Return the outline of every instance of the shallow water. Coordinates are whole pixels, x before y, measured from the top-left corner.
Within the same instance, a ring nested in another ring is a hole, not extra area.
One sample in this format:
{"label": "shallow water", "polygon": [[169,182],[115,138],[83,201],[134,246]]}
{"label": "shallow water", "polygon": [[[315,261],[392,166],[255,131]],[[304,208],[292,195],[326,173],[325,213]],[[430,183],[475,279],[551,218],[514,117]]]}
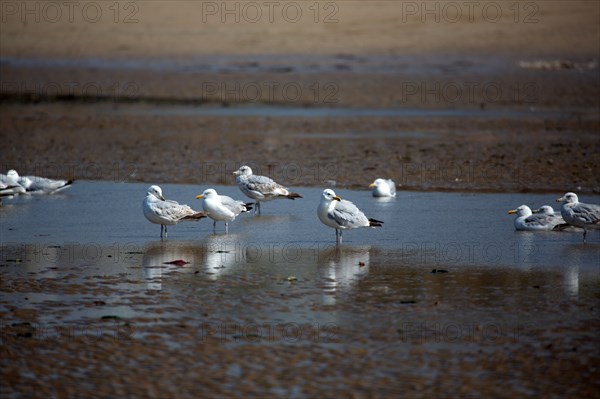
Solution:
{"label": "shallow water", "polygon": [[492,118],[515,119],[548,118],[567,118],[578,114],[570,112],[541,111],[531,110],[527,111],[513,110],[480,110],[479,108],[443,109],[393,108],[326,108],[304,107],[274,106],[245,106],[229,107],[176,105],[167,107],[146,105],[142,107],[125,107],[105,109],[104,112],[130,115],[175,116],[208,116],[231,117],[267,117],[290,118],[344,118],[369,117],[373,118],[392,117],[431,118],[475,118],[488,119]]}
{"label": "shallow water", "polygon": [[[214,235],[211,221],[187,222],[169,228],[168,240],[159,240],[159,226],[148,223],[140,211],[147,184],[79,181],[69,190],[53,196],[23,197],[5,201],[2,211],[2,261],[5,274],[39,274],[45,277],[57,274],[54,270],[76,270],[73,281],[83,281],[96,275],[125,276],[135,284],[117,283],[128,294],[133,290],[160,290],[171,274],[186,275],[193,271],[208,282],[224,278],[249,278],[254,282],[248,290],[276,289],[289,277],[315,284],[324,303],[335,302],[336,287],[347,289],[369,274],[371,263],[377,264],[378,270],[398,271],[407,267],[429,272],[433,268],[496,272],[521,278],[539,273],[555,273],[562,276],[560,290],[577,296],[580,286],[588,281],[596,283],[600,280],[600,245],[598,232],[589,232],[587,245],[582,244],[582,233],[578,230],[558,232],[516,232],[512,225],[513,217],[505,212],[525,202],[532,208],[551,203],[555,196],[544,194],[478,194],[423,192],[401,192],[395,199],[375,199],[366,191],[337,190],[337,194],[354,202],[369,216],[385,222],[381,229],[360,229],[345,232],[342,247],[336,247],[334,230],[322,225],[315,214],[322,189],[298,188],[305,198],[293,201],[276,201],[263,204],[263,215],[243,214],[230,224],[230,234],[224,234],[224,226],[220,222]],[[193,198],[205,187],[167,184],[162,186],[166,197],[201,209],[201,202]],[[218,192],[242,199],[237,187],[214,186]],[[165,264],[178,259],[190,262],[184,266]],[[132,315],[125,309],[113,309],[123,317]],[[75,319],[87,312],[76,311],[69,319]],[[495,296],[482,301],[496,301]]]}
{"label": "shallow water", "polygon": [[[600,289],[600,232],[589,232],[587,245],[582,243],[582,231],[544,232],[516,232],[507,211],[525,203],[533,208],[549,203],[562,194],[478,194],[400,191],[395,199],[374,199],[369,191],[337,190],[337,194],[356,203],[368,216],[385,221],[382,229],[358,229],[344,233],[344,244],[336,247],[334,231],[320,223],[315,213],[322,189],[297,187],[304,199],[263,203],[263,215],[245,214],[230,224],[227,235],[220,223],[214,235],[211,221],[190,222],[170,227],[168,240],[159,239],[160,227],[147,222],[140,209],[148,184],[77,181],[69,190],[54,196],[7,199],[0,210],[2,255],[1,259],[0,308],[3,336],[25,334],[40,342],[65,336],[82,338],[125,337],[130,340],[157,339],[169,350],[188,352],[198,349],[198,343],[214,342],[229,347],[252,345],[273,350],[289,344],[332,352],[332,361],[347,351],[360,351],[365,367],[372,367],[371,379],[393,376],[399,362],[415,362],[414,350],[420,348],[419,361],[404,372],[432,383],[440,369],[431,363],[452,353],[464,360],[450,367],[451,375],[463,375],[460,369],[471,362],[484,365],[482,354],[502,351],[542,354],[542,342],[576,342],[580,353],[594,358]],[[193,198],[207,187],[163,184],[164,196],[200,209],[200,201]],[[230,382],[257,365],[254,357],[250,363],[222,361],[223,371]],[[344,381],[346,377],[334,368],[318,377],[330,381]],[[219,193],[243,199],[236,186],[215,186]],[[297,388],[282,379],[276,387],[284,395]],[[514,388],[517,392],[527,391],[525,380],[515,377]],[[327,362],[314,353],[309,362],[325,366]],[[582,201],[598,203],[600,198],[587,195]],[[224,389],[232,395],[239,394],[234,384]],[[168,264],[181,259],[188,264]],[[553,352],[564,350],[556,343]]]}

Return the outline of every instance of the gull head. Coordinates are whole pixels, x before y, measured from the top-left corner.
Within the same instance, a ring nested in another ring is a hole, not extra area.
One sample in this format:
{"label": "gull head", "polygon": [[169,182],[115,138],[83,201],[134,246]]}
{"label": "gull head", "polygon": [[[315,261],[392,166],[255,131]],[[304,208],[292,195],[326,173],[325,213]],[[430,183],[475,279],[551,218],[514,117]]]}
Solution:
{"label": "gull head", "polygon": [[325,189],[322,194],[323,198],[327,200],[328,201],[332,201],[334,200],[341,201],[341,199],[338,195],[337,197],[335,193],[333,190],[329,189]]}
{"label": "gull head", "polygon": [[569,192],[562,197],[555,200],[557,201],[555,202],[577,203],[578,201],[578,197],[575,193]]}
{"label": "gull head", "polygon": [[246,176],[252,175],[252,170],[249,166],[245,165],[243,166],[242,166],[236,171],[232,173],[237,176],[241,175],[245,175]]}
{"label": "gull head", "polygon": [[531,212],[536,213],[552,215],[554,214],[554,210],[551,206],[547,205],[544,205],[538,209]]}
{"label": "gull head", "polygon": [[378,187],[384,184],[387,184],[384,179],[380,178],[377,178],[374,182],[369,185],[369,188],[373,188]]}
{"label": "gull head", "polygon": [[209,188],[210,189],[206,189],[201,195],[197,195],[196,198],[197,199],[201,199],[208,198],[208,199],[216,197],[218,195],[215,189]]}
{"label": "gull head", "polygon": [[166,199],[163,197],[162,190],[159,186],[155,185],[153,185],[149,187],[147,193],[149,195],[151,195],[159,199],[164,201]]}
{"label": "gull head", "polygon": [[508,210],[508,214],[516,214],[520,217],[524,216],[526,217],[532,215],[532,212],[530,208],[526,205],[522,205],[517,208],[512,210]]}
{"label": "gull head", "polygon": [[12,169],[7,172],[7,181],[11,186],[13,185],[17,185],[18,183],[19,178],[20,178],[18,173],[13,169]]}

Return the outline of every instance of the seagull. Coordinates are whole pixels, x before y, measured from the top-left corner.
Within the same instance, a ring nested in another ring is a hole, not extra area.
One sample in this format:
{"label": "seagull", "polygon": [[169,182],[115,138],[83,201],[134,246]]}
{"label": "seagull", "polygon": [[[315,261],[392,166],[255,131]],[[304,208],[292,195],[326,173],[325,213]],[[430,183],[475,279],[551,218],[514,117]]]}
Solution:
{"label": "seagull", "polygon": [[558,216],[562,218],[560,211],[555,211],[552,206],[546,205],[544,205],[536,210],[532,210],[532,213],[536,214],[540,213],[541,214],[551,215]]}
{"label": "seagull", "polygon": [[19,182],[19,177],[18,173],[14,170],[9,170],[6,175],[0,173],[0,196],[12,198],[14,196],[21,194],[26,194],[26,190]]}
{"label": "seagull", "polygon": [[371,188],[373,197],[396,197],[396,188],[395,184],[391,179],[387,179],[377,178],[374,182],[369,185],[369,188]]}
{"label": "seagull", "polygon": [[275,199],[281,199],[286,198],[290,199],[303,198],[300,194],[288,191],[288,189],[265,176],[255,175],[252,174],[252,170],[249,166],[243,165],[238,170],[232,173],[237,176],[236,181],[241,191],[250,198],[256,200],[256,204],[255,213],[260,214],[260,201],[269,201]]}
{"label": "seagull", "polygon": [[[525,231],[530,231],[551,230],[560,225],[565,223],[561,216],[556,216],[552,208],[548,206],[545,206],[535,211],[539,213],[533,214],[530,208],[526,205],[522,205],[517,208],[509,211],[508,214],[518,214],[514,221],[514,226],[516,230]],[[542,213],[544,212],[550,212],[548,213]]]}
{"label": "seagull", "polygon": [[321,200],[317,210],[317,214],[322,223],[332,228],[336,229],[336,243],[342,243],[342,231],[348,229],[363,227],[381,227],[384,222],[368,218],[350,201],[344,200],[337,196],[333,190],[329,189],[324,189]]}
{"label": "seagull", "polygon": [[25,188],[18,183],[18,174],[16,178],[9,171],[8,175],[0,174],[0,197],[6,197],[11,198],[16,195],[23,194],[26,192]]}
{"label": "seagull", "polygon": [[600,205],[580,203],[576,194],[568,191],[563,197],[556,199],[557,202],[562,202],[561,209],[561,214],[566,223],[584,229],[583,238],[583,242],[586,242],[587,229],[600,229]]}
{"label": "seagull", "polygon": [[163,227],[164,229],[164,237],[167,238],[167,226],[177,224],[181,221],[198,220],[206,216],[205,212],[196,212],[187,205],[180,204],[174,201],[169,200],[165,200],[162,194],[162,190],[158,185],[153,185],[148,188],[147,195],[143,202],[143,214],[150,222],[161,225],[161,238],[163,238]]}
{"label": "seagull", "polygon": [[201,195],[197,195],[195,199],[203,199],[202,204],[204,210],[207,216],[213,219],[213,231],[216,231],[216,221],[225,221],[225,232],[228,233],[228,223],[234,220],[240,213],[247,212],[251,209],[252,203],[245,203],[242,201],[235,200],[229,196],[219,195],[214,189],[210,188],[204,191]]}
{"label": "seagull", "polygon": [[[7,172],[6,179],[23,187],[27,194],[53,194],[64,189],[69,187],[73,182],[73,180],[57,180],[36,176],[19,176],[15,170],[11,170]],[[0,180],[5,180],[4,175],[0,175]]]}

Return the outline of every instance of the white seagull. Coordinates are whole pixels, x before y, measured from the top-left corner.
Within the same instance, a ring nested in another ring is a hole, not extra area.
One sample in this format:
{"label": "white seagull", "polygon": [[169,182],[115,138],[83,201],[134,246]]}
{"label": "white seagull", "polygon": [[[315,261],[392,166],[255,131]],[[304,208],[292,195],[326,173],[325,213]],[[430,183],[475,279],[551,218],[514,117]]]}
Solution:
{"label": "white seagull", "polygon": [[525,231],[530,231],[551,230],[560,225],[565,223],[561,216],[556,216],[552,208],[548,206],[545,206],[537,210],[538,213],[533,214],[530,208],[526,205],[522,205],[517,208],[509,211],[508,214],[518,214],[514,221],[514,226],[516,230]]}
{"label": "white seagull", "polygon": [[367,218],[364,213],[357,208],[351,201],[343,200],[337,196],[333,190],[329,189],[324,189],[321,200],[317,210],[317,214],[322,223],[336,230],[336,243],[342,243],[342,231],[348,229],[363,227],[381,227],[384,222],[373,219]]}
{"label": "white seagull", "polygon": [[562,217],[560,213],[560,211],[555,211],[552,206],[547,205],[543,205],[545,206],[542,206],[536,210],[531,211],[535,214],[539,213],[540,214],[552,215]]}
{"label": "white seagull", "polygon": [[253,175],[252,170],[249,166],[243,165],[238,170],[232,173],[237,176],[236,181],[241,191],[250,198],[256,200],[256,205],[255,212],[260,213],[260,201],[269,201],[275,199],[290,199],[303,198],[300,194],[288,191],[288,189],[265,176]]}
{"label": "white seagull", "polygon": [[371,188],[373,197],[396,197],[396,188],[395,184],[391,179],[387,179],[377,178],[374,182],[369,185],[369,188]]}
{"label": "white seagull", "polygon": [[236,200],[228,196],[220,195],[214,189],[210,188],[204,191],[201,195],[196,196],[196,199],[203,199],[202,204],[204,210],[207,216],[213,219],[213,231],[216,231],[216,225],[217,221],[225,221],[225,232],[228,233],[228,222],[232,221],[241,213],[246,212],[252,209],[251,204]]}
{"label": "white seagull", "polygon": [[18,183],[19,177],[16,171],[11,170],[5,175],[0,173],[0,197],[7,197],[11,198],[17,195],[26,193],[26,189]]}
{"label": "white seagull", "polygon": [[27,194],[53,194],[64,189],[69,187],[73,182],[73,180],[57,180],[36,176],[19,176],[15,170],[9,170],[5,178],[4,175],[0,175],[0,180],[7,180],[15,183],[24,188]]}
{"label": "white seagull", "polygon": [[600,229],[600,205],[580,203],[576,194],[568,191],[563,197],[556,199],[557,202],[562,202],[561,209],[561,214],[566,223],[584,229],[583,238],[583,242],[586,242],[587,229]]}
{"label": "white seagull", "polygon": [[163,197],[161,188],[157,185],[153,185],[148,188],[147,195],[143,202],[143,214],[150,222],[161,225],[161,239],[163,236],[163,227],[164,229],[164,237],[167,238],[167,226],[175,225],[182,221],[198,220],[206,216],[205,212],[199,212],[195,211],[187,205],[180,204],[174,201],[167,200]]}
{"label": "white seagull", "polygon": [[18,173],[14,170],[9,170],[6,175],[0,173],[0,196],[5,197],[12,197],[21,194],[25,194],[26,190],[23,186],[19,184],[19,177]]}

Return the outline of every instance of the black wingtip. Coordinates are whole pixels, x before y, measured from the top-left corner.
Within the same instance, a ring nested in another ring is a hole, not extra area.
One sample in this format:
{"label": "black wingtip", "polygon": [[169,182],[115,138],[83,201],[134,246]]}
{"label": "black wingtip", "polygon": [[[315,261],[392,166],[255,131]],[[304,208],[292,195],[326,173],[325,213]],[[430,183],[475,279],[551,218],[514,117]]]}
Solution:
{"label": "black wingtip", "polygon": [[187,216],[183,219],[192,220],[199,220],[207,217],[207,214],[205,212],[201,211],[191,215]]}
{"label": "black wingtip", "polygon": [[75,181],[73,178],[72,180],[68,180],[64,186],[68,186],[72,185]]}
{"label": "black wingtip", "polygon": [[554,226],[552,230],[558,231],[562,231],[568,228],[569,228],[570,225],[566,223],[562,223],[564,224],[559,224]]}
{"label": "black wingtip", "polygon": [[303,198],[303,196],[297,193],[291,193],[287,195],[287,198],[293,200],[297,198]]}
{"label": "black wingtip", "polygon": [[384,222],[375,219],[369,218],[371,219],[368,219],[370,228],[371,227],[382,227],[382,226]]}
{"label": "black wingtip", "polygon": [[252,202],[249,203],[245,203],[244,206],[246,209],[245,213],[246,212],[252,210],[254,205],[256,204]]}

